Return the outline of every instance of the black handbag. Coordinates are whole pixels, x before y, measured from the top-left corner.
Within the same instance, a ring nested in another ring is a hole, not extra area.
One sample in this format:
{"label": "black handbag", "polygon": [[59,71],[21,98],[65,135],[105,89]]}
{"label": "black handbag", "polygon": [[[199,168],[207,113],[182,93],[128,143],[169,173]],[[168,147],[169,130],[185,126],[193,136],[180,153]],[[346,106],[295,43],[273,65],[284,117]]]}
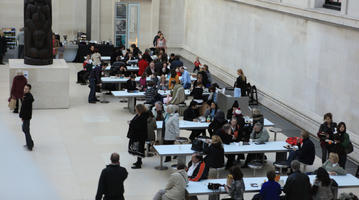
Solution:
{"label": "black handbag", "polygon": [[208,189],[213,190],[219,190],[220,187],[224,187],[224,185],[217,183],[208,183],[208,187],[207,185]]}
{"label": "black handbag", "polygon": [[208,144],[199,139],[196,139],[192,141],[192,145],[191,150],[198,152],[202,152],[204,149],[204,148],[208,147]]}
{"label": "black handbag", "polygon": [[348,154],[352,153],[354,149],[353,150],[353,145],[351,141],[350,140],[349,144],[345,149],[346,154]]}

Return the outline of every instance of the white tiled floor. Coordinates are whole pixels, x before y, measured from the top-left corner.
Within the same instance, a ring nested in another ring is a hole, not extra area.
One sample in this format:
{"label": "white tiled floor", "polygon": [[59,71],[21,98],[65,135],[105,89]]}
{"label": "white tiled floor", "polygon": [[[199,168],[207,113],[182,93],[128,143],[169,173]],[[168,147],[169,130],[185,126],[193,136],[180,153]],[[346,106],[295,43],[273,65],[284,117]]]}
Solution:
{"label": "white tiled floor", "polygon": [[[88,87],[75,84],[76,72],[81,68],[81,64],[75,64],[69,63],[71,76],[70,85],[71,109],[59,110],[34,110],[31,131],[35,144],[34,152],[21,152],[24,139],[21,129],[21,122],[17,115],[9,112],[6,101],[9,95],[8,67],[0,64],[0,128],[8,129],[8,134],[3,131],[0,134],[2,141],[21,151],[16,151],[34,163],[33,168],[41,173],[41,178],[31,180],[35,183],[40,182],[47,183],[48,191],[54,188],[56,195],[65,200],[89,200],[94,198],[96,192],[99,174],[108,162],[110,153],[117,152],[121,154],[121,165],[127,168],[129,176],[125,183],[125,197],[129,200],[141,200],[152,199],[156,191],[164,187],[170,174],[174,170],[158,171],[153,168],[159,164],[159,157],[145,158],[143,168],[135,171],[130,168],[135,158],[127,153],[128,140],[126,136],[128,127],[127,121],[133,116],[123,108],[127,105],[110,96],[105,97],[111,102],[107,104],[99,104],[93,105],[87,103]],[[0,171],[7,170],[14,176],[19,175],[14,172],[0,164]],[[5,141],[9,132],[16,142],[12,143]],[[0,200],[3,195],[14,193],[12,191],[4,191],[0,190]],[[246,176],[252,176],[252,172],[246,168],[244,172]],[[315,167],[320,166],[320,159],[316,158]],[[268,154],[269,162],[273,161],[274,155]],[[246,194],[246,199],[250,199],[254,194]],[[0,188],[5,184],[0,178]],[[182,135],[189,135],[187,131],[183,131]],[[257,174],[264,176],[264,170]],[[284,139],[284,135],[280,135],[278,139]],[[42,199],[33,197],[28,199]],[[200,199],[207,199],[207,197],[200,197]]]}

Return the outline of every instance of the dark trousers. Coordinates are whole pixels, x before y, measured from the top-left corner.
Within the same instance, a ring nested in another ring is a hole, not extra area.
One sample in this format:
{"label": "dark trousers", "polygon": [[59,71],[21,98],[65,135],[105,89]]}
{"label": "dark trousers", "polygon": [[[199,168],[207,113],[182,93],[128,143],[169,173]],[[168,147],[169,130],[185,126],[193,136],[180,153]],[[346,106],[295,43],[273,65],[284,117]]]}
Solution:
{"label": "dark trousers", "polygon": [[16,106],[14,110],[14,112],[18,112],[19,108],[19,99],[16,99]]}
{"label": "dark trousers", "polygon": [[[163,143],[165,145],[172,145],[176,142],[174,141],[170,141],[164,140]],[[166,162],[171,161],[171,156],[166,156],[165,161],[168,161]]]}
{"label": "dark trousers", "polygon": [[294,160],[298,160],[297,159],[296,151],[290,151],[289,154],[287,161],[287,165],[290,166],[291,166],[291,162]]}
{"label": "dark trousers", "polygon": [[30,120],[23,120],[22,129],[25,135],[26,143],[28,149],[32,150],[32,149],[34,145],[32,138],[30,134]]}
{"label": "dark trousers", "polygon": [[325,146],[321,146],[322,152],[322,163],[323,163],[327,160],[328,156],[328,150]]}
{"label": "dark trousers", "polygon": [[339,163],[338,161],[340,168],[341,166],[344,170],[345,168],[345,166],[347,158],[347,154],[340,154],[339,157]]}
{"label": "dark trousers", "polygon": [[3,64],[3,55],[0,51],[0,64]]}
{"label": "dark trousers", "polygon": [[89,88],[90,86],[90,91],[88,99],[89,102],[95,102],[96,100],[96,86],[95,79],[90,79],[90,83]]}
{"label": "dark trousers", "polygon": [[191,83],[187,83],[183,85],[184,89],[190,89],[191,87]]}
{"label": "dark trousers", "polygon": [[23,59],[24,57],[24,45],[18,45],[18,59]]}

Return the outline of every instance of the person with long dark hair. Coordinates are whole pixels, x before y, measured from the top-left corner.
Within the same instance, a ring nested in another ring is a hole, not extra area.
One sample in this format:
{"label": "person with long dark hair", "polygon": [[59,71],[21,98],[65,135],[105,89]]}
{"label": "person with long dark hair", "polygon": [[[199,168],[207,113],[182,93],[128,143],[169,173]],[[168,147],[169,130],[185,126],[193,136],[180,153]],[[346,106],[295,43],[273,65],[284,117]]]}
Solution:
{"label": "person with long dark hair", "polygon": [[344,170],[347,158],[347,154],[346,150],[350,144],[350,140],[349,136],[346,132],[346,125],[344,122],[340,122],[337,127],[337,132],[338,133],[334,134],[332,144],[330,148],[331,152],[334,152],[338,154],[339,158],[339,164]]}
{"label": "person with long dark hair", "polygon": [[245,191],[245,187],[243,179],[243,174],[240,168],[240,166],[236,165],[237,166],[233,166],[230,170],[230,172],[227,178],[227,183],[225,187],[225,188],[227,192],[231,197],[231,199],[236,200],[244,200],[243,195]]}
{"label": "person with long dark hair", "polygon": [[330,178],[328,173],[324,168],[320,167],[317,171],[317,173],[315,181],[312,187],[312,194],[313,200],[332,200],[337,199],[338,189],[338,185],[334,180]]}
{"label": "person with long dark hair", "polygon": [[322,124],[321,125],[317,134],[318,138],[319,136],[322,152],[322,163],[324,163],[327,159],[329,153],[328,150],[329,144],[326,142],[329,140],[333,140],[333,134],[337,125],[334,121],[333,123],[333,117],[331,113],[326,113],[324,116],[324,123]]}

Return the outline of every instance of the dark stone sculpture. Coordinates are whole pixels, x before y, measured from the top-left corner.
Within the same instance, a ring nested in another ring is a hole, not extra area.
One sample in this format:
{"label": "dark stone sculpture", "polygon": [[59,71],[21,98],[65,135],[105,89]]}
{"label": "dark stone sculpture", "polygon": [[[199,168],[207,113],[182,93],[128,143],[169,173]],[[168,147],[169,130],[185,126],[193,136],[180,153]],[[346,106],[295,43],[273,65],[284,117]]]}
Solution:
{"label": "dark stone sculpture", "polygon": [[25,64],[34,65],[48,65],[53,63],[53,54],[52,31],[52,9],[51,0],[24,0],[24,39],[25,40],[24,51],[25,56],[24,59]]}

